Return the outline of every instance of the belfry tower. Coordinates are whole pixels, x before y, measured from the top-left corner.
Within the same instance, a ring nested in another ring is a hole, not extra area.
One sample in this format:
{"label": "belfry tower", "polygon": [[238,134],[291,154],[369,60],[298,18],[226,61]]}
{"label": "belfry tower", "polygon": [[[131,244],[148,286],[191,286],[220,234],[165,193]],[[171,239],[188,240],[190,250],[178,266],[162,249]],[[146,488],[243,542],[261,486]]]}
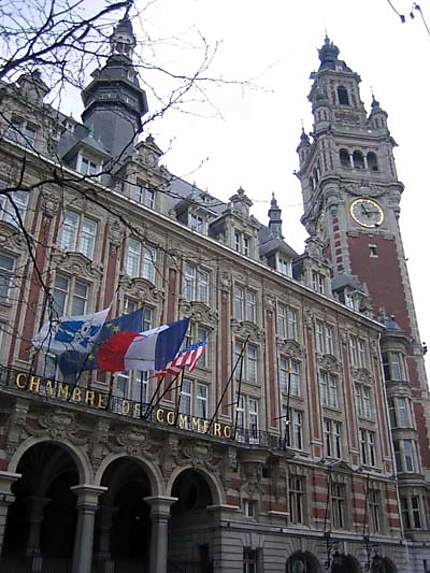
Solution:
{"label": "belfry tower", "polygon": [[428,524],[414,522],[414,508],[419,504],[423,516],[427,510],[430,491],[429,398],[423,356],[399,223],[401,196],[405,186],[398,180],[393,152],[396,144],[387,126],[387,114],[374,97],[368,115],[359,95],[360,76],[339,59],[339,49],[326,37],[319,54],[320,64],[318,71],[311,74],[313,84],[309,95],[314,121],[311,139],[303,131],[298,148],[300,168],[297,174],[301,183],[304,207],[302,221],[311,237],[323,241],[325,255],[331,262],[333,291],[338,298],[357,312],[367,312],[386,326],[381,342],[386,389],[389,403],[393,445],[396,461],[404,527],[407,535],[414,539],[422,539],[423,529],[428,529]]}

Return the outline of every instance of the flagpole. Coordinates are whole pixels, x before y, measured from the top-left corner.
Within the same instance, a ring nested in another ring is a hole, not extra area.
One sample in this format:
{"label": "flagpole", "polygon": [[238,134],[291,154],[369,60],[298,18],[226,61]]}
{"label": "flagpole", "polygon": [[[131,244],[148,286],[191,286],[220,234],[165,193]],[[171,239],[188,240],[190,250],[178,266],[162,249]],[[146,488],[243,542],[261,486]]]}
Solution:
{"label": "flagpole", "polygon": [[[161,395],[160,395],[152,406],[152,407],[148,409],[143,418],[143,419],[147,419],[149,416],[153,411],[159,404],[168,391],[172,389],[173,384],[177,379],[179,375],[179,373],[178,373],[167,386]],[[164,376],[156,388],[153,396],[155,396],[157,392],[160,387],[163,380],[164,380]]]}
{"label": "flagpole", "polygon": [[181,374],[181,378],[180,383],[178,389],[178,393],[176,401],[175,414],[174,421],[175,419],[175,426],[176,426],[178,418],[182,393],[184,378],[185,369],[182,369]]}
{"label": "flagpole", "polygon": [[209,422],[208,427],[205,434],[208,434],[213,424],[217,414],[221,406],[223,400],[228,390],[234,376],[236,370],[239,363],[242,359],[245,347],[250,337],[248,334],[245,342],[243,346],[240,354],[236,361],[226,385],[216,406],[214,413]]}
{"label": "flagpole", "polygon": [[285,450],[287,446],[287,441],[288,433],[290,436],[290,442],[291,444],[290,423],[290,406],[291,384],[291,359],[289,359],[288,364],[288,386],[287,399],[286,408],[285,425],[284,446]]}
{"label": "flagpole", "polygon": [[141,411],[141,416],[144,420],[148,417],[150,412],[152,412],[153,408],[152,406],[154,402],[156,396],[165,378],[165,375],[163,375],[158,382],[158,383],[154,391],[150,401],[148,404],[148,407],[143,415]]}

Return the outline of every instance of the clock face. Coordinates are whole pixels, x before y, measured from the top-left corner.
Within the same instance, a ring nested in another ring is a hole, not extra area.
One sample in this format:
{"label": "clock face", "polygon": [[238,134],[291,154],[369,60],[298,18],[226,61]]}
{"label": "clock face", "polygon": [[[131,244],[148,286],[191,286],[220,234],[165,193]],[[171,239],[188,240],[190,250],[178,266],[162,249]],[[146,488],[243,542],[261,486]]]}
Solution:
{"label": "clock face", "polygon": [[362,226],[369,228],[377,228],[383,223],[384,215],[382,208],[376,201],[365,198],[358,198],[351,203],[350,212],[353,219]]}

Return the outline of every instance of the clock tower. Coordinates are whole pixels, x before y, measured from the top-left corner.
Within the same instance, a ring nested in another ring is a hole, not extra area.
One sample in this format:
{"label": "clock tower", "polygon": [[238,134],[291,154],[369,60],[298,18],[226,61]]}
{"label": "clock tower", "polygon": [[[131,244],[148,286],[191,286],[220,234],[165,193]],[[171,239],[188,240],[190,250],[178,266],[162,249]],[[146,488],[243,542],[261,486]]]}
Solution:
{"label": "clock tower", "polygon": [[[319,70],[310,74],[313,82],[309,96],[314,120],[310,138],[303,130],[298,148],[300,168],[297,174],[301,182],[304,210],[302,221],[310,236],[322,242],[325,256],[331,262],[333,295],[356,311],[369,313],[386,326],[381,342],[381,349],[391,421],[401,500],[405,508],[418,493],[424,504],[429,495],[430,464],[428,388],[424,365],[423,354],[399,226],[400,202],[404,188],[397,175],[393,151],[396,144],[388,129],[387,114],[373,96],[369,115],[360,97],[360,76],[339,59],[339,49],[326,37],[319,54]],[[354,306],[354,293],[367,294],[367,305],[360,299]]]}

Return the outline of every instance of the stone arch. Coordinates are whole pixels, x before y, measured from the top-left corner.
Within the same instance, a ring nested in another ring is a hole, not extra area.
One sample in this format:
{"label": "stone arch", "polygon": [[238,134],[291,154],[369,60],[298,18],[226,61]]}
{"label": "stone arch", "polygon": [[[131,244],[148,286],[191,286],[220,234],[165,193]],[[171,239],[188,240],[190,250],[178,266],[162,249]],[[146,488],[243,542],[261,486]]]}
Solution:
{"label": "stone arch", "polygon": [[213,505],[220,505],[225,503],[224,490],[217,477],[212,474],[204,468],[197,468],[191,465],[187,465],[175,469],[169,479],[166,489],[168,496],[172,496],[173,487],[176,480],[184,471],[192,470],[201,475],[206,482],[210,490],[212,497]]}
{"label": "stone arch", "polygon": [[378,555],[374,557],[373,563],[371,569],[371,573],[397,573],[397,568],[394,564],[392,560],[387,557],[383,557]]}
{"label": "stone arch", "polygon": [[93,475],[91,464],[86,454],[77,447],[66,440],[57,440],[47,437],[42,437],[38,438],[34,437],[30,437],[20,444],[12,456],[8,466],[8,472],[16,473],[20,461],[25,453],[34,446],[45,443],[49,443],[57,445],[63,448],[70,453],[77,467],[80,483],[85,484],[91,483]]}
{"label": "stone arch", "polygon": [[318,560],[311,552],[307,551],[296,551],[287,559],[286,566],[286,573],[321,573],[322,569],[320,564]]}
{"label": "stone arch", "polygon": [[97,470],[94,481],[95,485],[100,486],[104,473],[113,462],[122,459],[128,459],[133,461],[142,466],[148,478],[151,488],[151,495],[156,496],[160,496],[164,495],[163,482],[163,478],[161,472],[157,466],[143,458],[132,456],[122,453],[116,454],[112,453],[104,459]]}
{"label": "stone arch", "polygon": [[331,573],[361,573],[362,570],[359,562],[354,556],[349,554],[345,554],[335,553],[333,557],[333,561],[331,567]]}

